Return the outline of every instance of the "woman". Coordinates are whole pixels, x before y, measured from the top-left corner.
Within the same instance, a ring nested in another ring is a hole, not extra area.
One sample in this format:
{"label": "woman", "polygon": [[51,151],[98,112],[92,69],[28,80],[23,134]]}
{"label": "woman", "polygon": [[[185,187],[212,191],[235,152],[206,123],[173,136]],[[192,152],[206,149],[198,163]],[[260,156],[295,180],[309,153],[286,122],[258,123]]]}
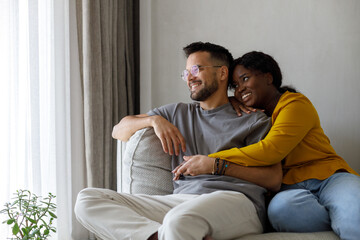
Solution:
{"label": "woman", "polygon": [[278,231],[307,232],[332,230],[343,239],[359,239],[360,233],[360,179],[342,158],[336,154],[320,125],[319,117],[314,107],[306,97],[293,89],[281,87],[282,77],[280,69],[276,61],[269,55],[259,52],[250,52],[235,60],[233,71],[233,81],[236,99],[248,107],[264,109],[266,114],[272,117],[272,127],[267,136],[260,142],[240,149],[236,148],[212,154],[208,156],[218,158],[246,166],[272,165],[283,160],[283,185],[280,192],[271,201],[268,210],[269,219],[274,228]]}

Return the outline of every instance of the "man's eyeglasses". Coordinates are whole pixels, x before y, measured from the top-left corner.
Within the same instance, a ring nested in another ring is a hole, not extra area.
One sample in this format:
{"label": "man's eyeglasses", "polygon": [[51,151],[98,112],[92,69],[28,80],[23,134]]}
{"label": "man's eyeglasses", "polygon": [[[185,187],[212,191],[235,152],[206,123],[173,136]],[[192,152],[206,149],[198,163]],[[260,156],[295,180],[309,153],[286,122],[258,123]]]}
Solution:
{"label": "man's eyeglasses", "polygon": [[199,69],[201,68],[212,67],[222,67],[220,66],[207,66],[197,65],[193,65],[190,69],[190,71],[186,69],[182,72],[181,76],[184,81],[187,81],[188,78],[190,73],[192,74],[190,75],[197,77],[199,73]]}

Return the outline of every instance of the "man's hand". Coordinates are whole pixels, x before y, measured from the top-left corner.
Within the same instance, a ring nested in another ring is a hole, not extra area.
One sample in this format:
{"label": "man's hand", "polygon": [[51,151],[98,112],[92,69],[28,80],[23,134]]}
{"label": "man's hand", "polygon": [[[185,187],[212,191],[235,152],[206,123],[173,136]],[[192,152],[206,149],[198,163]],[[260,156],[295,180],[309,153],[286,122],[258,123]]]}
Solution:
{"label": "man's hand", "polygon": [[203,174],[211,174],[213,170],[213,166],[215,159],[204,155],[197,155],[193,156],[183,156],[184,162],[178,166],[172,171],[175,175],[173,180],[178,180],[181,174],[195,176]]}
{"label": "man's hand", "polygon": [[160,140],[164,151],[170,155],[174,155],[174,151],[177,156],[180,154],[180,147],[183,152],[187,151],[186,150],[186,143],[184,138],[180,132],[177,127],[176,127],[167,120],[164,118],[160,116],[153,116],[154,120],[152,125],[155,133]]}
{"label": "man's hand", "polygon": [[246,106],[241,102],[234,97],[229,97],[229,100],[231,104],[236,112],[238,116],[242,116],[241,110],[242,111],[246,113],[249,114],[252,112],[256,112],[257,110],[257,109],[250,107]]}

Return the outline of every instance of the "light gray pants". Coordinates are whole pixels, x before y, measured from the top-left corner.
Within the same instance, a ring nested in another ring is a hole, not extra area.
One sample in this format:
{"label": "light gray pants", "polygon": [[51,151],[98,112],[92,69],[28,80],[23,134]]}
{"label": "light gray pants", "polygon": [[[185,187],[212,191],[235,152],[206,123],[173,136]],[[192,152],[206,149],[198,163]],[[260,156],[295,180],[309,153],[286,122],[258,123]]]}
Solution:
{"label": "light gray pants", "polygon": [[145,240],[154,233],[158,231],[159,239],[174,240],[178,239],[195,240],[201,240],[205,235],[210,235],[215,239],[233,239],[248,234],[262,233],[263,229],[253,204],[244,194],[230,191],[219,191],[208,194],[197,195],[185,194],[163,195],[165,196],[139,194],[135,195],[120,193],[106,189],[88,188],[83,190],[79,193],[75,207],[75,213],[79,222],[92,232],[103,239],[117,240],[122,239]]}

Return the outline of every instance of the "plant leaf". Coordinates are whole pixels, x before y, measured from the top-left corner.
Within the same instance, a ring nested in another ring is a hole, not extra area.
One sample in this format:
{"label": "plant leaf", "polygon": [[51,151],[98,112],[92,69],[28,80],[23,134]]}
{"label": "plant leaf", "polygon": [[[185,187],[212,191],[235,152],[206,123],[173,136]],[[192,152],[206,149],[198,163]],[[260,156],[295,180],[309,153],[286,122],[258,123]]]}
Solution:
{"label": "plant leaf", "polygon": [[53,212],[49,211],[49,213],[53,218],[57,218],[57,217]]}
{"label": "plant leaf", "polygon": [[19,227],[17,223],[15,223],[14,228],[13,226],[12,231],[13,235],[17,235],[19,231]]}
{"label": "plant leaf", "polygon": [[26,228],[22,228],[22,231],[26,237],[29,233],[28,230]]}
{"label": "plant leaf", "polygon": [[40,232],[39,229],[35,229],[31,234],[30,237],[33,237],[38,234],[39,236]]}
{"label": "plant leaf", "polygon": [[13,224],[11,223],[15,222],[15,219],[9,219],[7,222],[8,225]]}
{"label": "plant leaf", "polygon": [[37,221],[31,218],[27,218],[31,223],[36,224],[37,222]]}
{"label": "plant leaf", "polygon": [[44,221],[46,220],[40,219],[43,223],[41,226],[44,226],[48,224]]}
{"label": "plant leaf", "polygon": [[49,229],[45,229],[44,234],[44,235],[48,235],[49,233]]}

